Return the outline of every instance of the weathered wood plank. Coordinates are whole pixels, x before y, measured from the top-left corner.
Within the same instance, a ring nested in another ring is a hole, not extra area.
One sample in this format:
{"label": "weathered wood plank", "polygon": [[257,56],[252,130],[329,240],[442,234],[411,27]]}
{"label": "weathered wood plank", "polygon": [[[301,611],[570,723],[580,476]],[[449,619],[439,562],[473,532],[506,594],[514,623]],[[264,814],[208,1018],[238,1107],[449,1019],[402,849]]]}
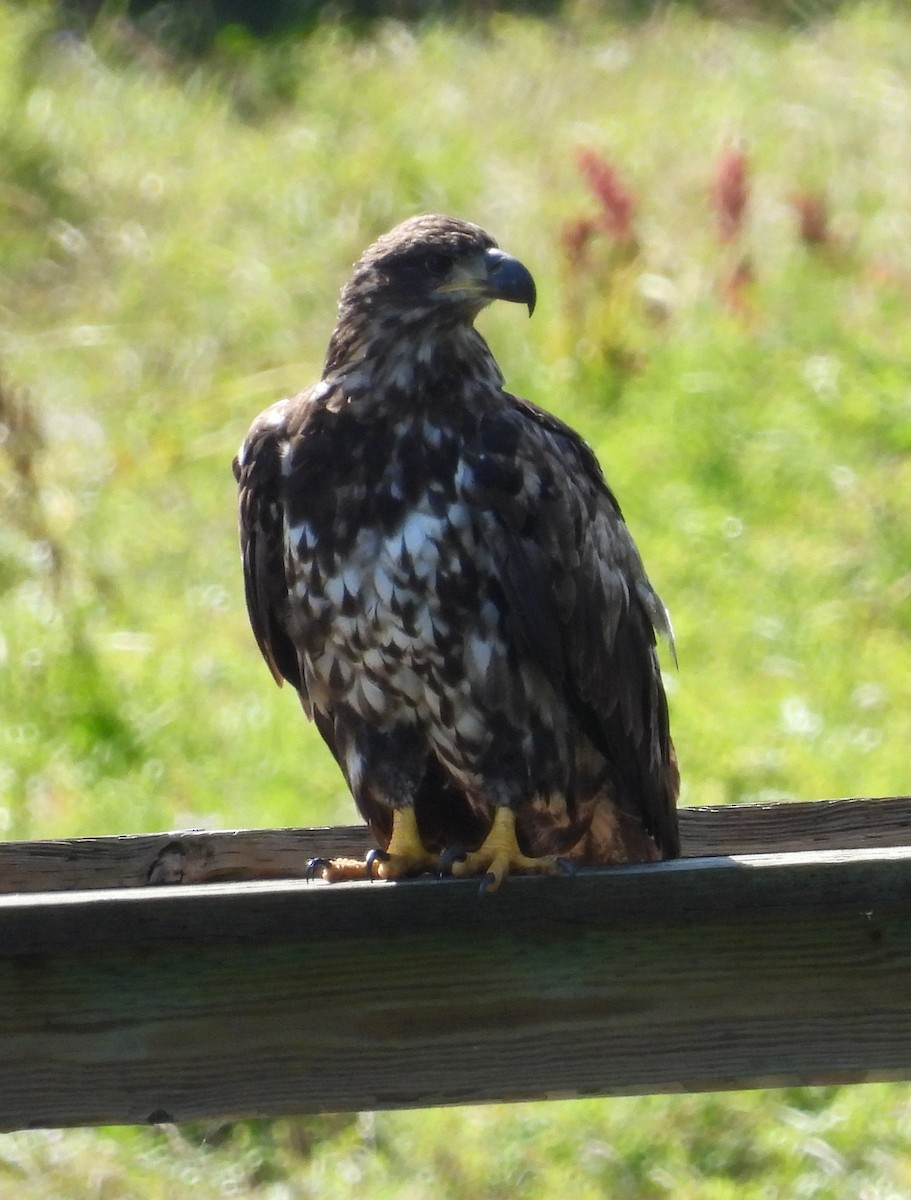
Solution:
{"label": "weathered wood plank", "polygon": [[[144,886],[149,883],[186,883],[301,878],[311,856],[363,855],[371,844],[366,829],[358,826],[315,829],[256,830],[217,832],[190,832],[0,844],[0,894],[25,891]],[[683,852],[688,857],[786,850],[879,847],[911,843],[911,797],[899,797],[692,808],[680,811]]]}
{"label": "weathered wood plank", "polygon": [[496,895],[479,896],[476,882],[456,880],[337,885],[274,882],[6,896],[0,899],[0,1128],[286,1113],[786,1083],[911,1078],[911,847],[733,856],[586,872],[570,878],[510,878]]}

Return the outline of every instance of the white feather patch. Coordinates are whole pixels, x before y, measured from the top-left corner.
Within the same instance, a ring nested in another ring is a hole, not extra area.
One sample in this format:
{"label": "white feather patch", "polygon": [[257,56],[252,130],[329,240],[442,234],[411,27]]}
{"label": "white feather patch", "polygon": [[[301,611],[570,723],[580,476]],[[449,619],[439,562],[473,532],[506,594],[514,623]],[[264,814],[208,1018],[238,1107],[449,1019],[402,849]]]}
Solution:
{"label": "white feather patch", "polygon": [[383,567],[377,567],[374,577],[374,586],[379,597],[383,604],[387,606],[391,604],[394,593],[394,584],[393,580]]}
{"label": "white feather patch", "polygon": [[305,553],[312,549],[314,543],[313,530],[308,523],[304,522],[287,528],[286,535],[286,543],[298,552]]}
{"label": "white feather patch", "polygon": [[449,506],[447,513],[447,519],[455,531],[462,531],[468,528],[470,524],[470,514],[466,505],[461,503],[455,503]]}
{"label": "white feather patch", "polygon": [[415,704],[419,701],[424,690],[424,686],[415,672],[406,666],[401,666],[395,677],[395,686],[408,700]]}
{"label": "white feather patch", "polygon": [[334,575],[327,579],[324,584],[324,591],[326,596],[333,606],[340,607],[344,598],[344,578],[340,575]]}
{"label": "white feather patch", "polygon": [[465,647],[466,657],[466,664],[473,675],[483,681],[486,677],[492,660],[492,642],[473,634],[468,640]]}
{"label": "white feather patch", "polygon": [[342,577],[343,585],[348,594],[355,596],[359,595],[362,585],[363,579],[362,574],[359,568],[353,564],[349,563],[342,572]]}
{"label": "white feather patch", "polygon": [[385,674],[385,656],[382,650],[377,647],[372,647],[364,652],[362,662],[365,669],[379,675]]}
{"label": "white feather patch", "polygon": [[357,691],[363,698],[365,705],[377,715],[383,714],[389,702],[387,695],[382,689],[366,676],[361,676],[357,683]]}
{"label": "white feather patch", "polygon": [[422,555],[439,536],[440,532],[440,521],[419,510],[409,515],[402,527],[402,541],[408,553],[416,560]]}
{"label": "white feather patch", "polygon": [[478,714],[469,709],[460,713],[455,723],[455,730],[457,734],[469,741],[480,742],[485,741],[486,726]]}

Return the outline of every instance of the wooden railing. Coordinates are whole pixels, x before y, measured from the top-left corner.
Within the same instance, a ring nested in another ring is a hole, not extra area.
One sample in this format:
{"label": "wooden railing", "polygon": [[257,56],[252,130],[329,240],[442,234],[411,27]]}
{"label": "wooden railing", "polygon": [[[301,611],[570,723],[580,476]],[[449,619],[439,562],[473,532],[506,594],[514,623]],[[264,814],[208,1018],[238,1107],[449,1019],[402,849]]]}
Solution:
{"label": "wooden railing", "polygon": [[160,1121],[603,1094],[911,1078],[911,798],[688,809],[681,814],[685,858],[673,863],[586,871],[564,878],[510,877],[494,895],[480,895],[477,881],[452,879],[327,885],[300,878],[312,854],[363,853],[368,841],[360,828],[169,834],[0,845],[0,1096],[0,1128]]}

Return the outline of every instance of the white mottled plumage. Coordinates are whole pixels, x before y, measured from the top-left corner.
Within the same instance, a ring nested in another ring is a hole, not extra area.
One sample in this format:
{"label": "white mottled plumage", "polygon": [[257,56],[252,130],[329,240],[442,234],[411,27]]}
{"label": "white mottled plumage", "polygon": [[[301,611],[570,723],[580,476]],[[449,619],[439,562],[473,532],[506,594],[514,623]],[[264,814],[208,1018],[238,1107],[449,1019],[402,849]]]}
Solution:
{"label": "white mottled plumage", "polygon": [[[499,367],[472,323],[479,310],[494,297],[534,304],[532,277],[476,226],[446,217],[415,218],[378,240],[359,260],[343,293],[321,380],[314,388],[273,406],[255,421],[236,461],[247,601],[254,633],[276,680],[289,679],[339,761],[358,805],[382,845],[389,844],[394,813],[413,807],[423,834],[434,849],[481,843],[502,808],[512,813],[525,856],[567,853],[584,861],[627,861],[675,854],[679,846],[674,809],[677,779],[654,635],[671,629],[591,449],[559,420],[504,391]],[[423,848],[400,868],[427,866]]]}

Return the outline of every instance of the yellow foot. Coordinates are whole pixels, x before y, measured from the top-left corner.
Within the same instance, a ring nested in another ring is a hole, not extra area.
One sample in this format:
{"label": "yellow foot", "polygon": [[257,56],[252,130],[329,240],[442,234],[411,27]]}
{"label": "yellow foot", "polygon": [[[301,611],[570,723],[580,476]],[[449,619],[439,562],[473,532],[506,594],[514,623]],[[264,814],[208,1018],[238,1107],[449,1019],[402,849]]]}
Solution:
{"label": "yellow foot", "polygon": [[364,860],[346,858],[332,859],[314,859],[308,864],[307,873],[308,878],[318,877],[332,883],[346,881],[372,879],[392,880],[436,870],[438,865],[438,858],[427,851],[421,842],[413,807],[394,809],[392,834],[386,850],[371,850]]}
{"label": "yellow foot", "polygon": [[551,875],[563,873],[565,868],[555,856],[530,857],[523,854],[517,843],[515,831],[515,814],[507,807],[498,807],[490,832],[479,848],[452,862],[451,871],[453,876],[485,875],[483,891],[495,892],[505,876],[512,871],[532,872]]}

